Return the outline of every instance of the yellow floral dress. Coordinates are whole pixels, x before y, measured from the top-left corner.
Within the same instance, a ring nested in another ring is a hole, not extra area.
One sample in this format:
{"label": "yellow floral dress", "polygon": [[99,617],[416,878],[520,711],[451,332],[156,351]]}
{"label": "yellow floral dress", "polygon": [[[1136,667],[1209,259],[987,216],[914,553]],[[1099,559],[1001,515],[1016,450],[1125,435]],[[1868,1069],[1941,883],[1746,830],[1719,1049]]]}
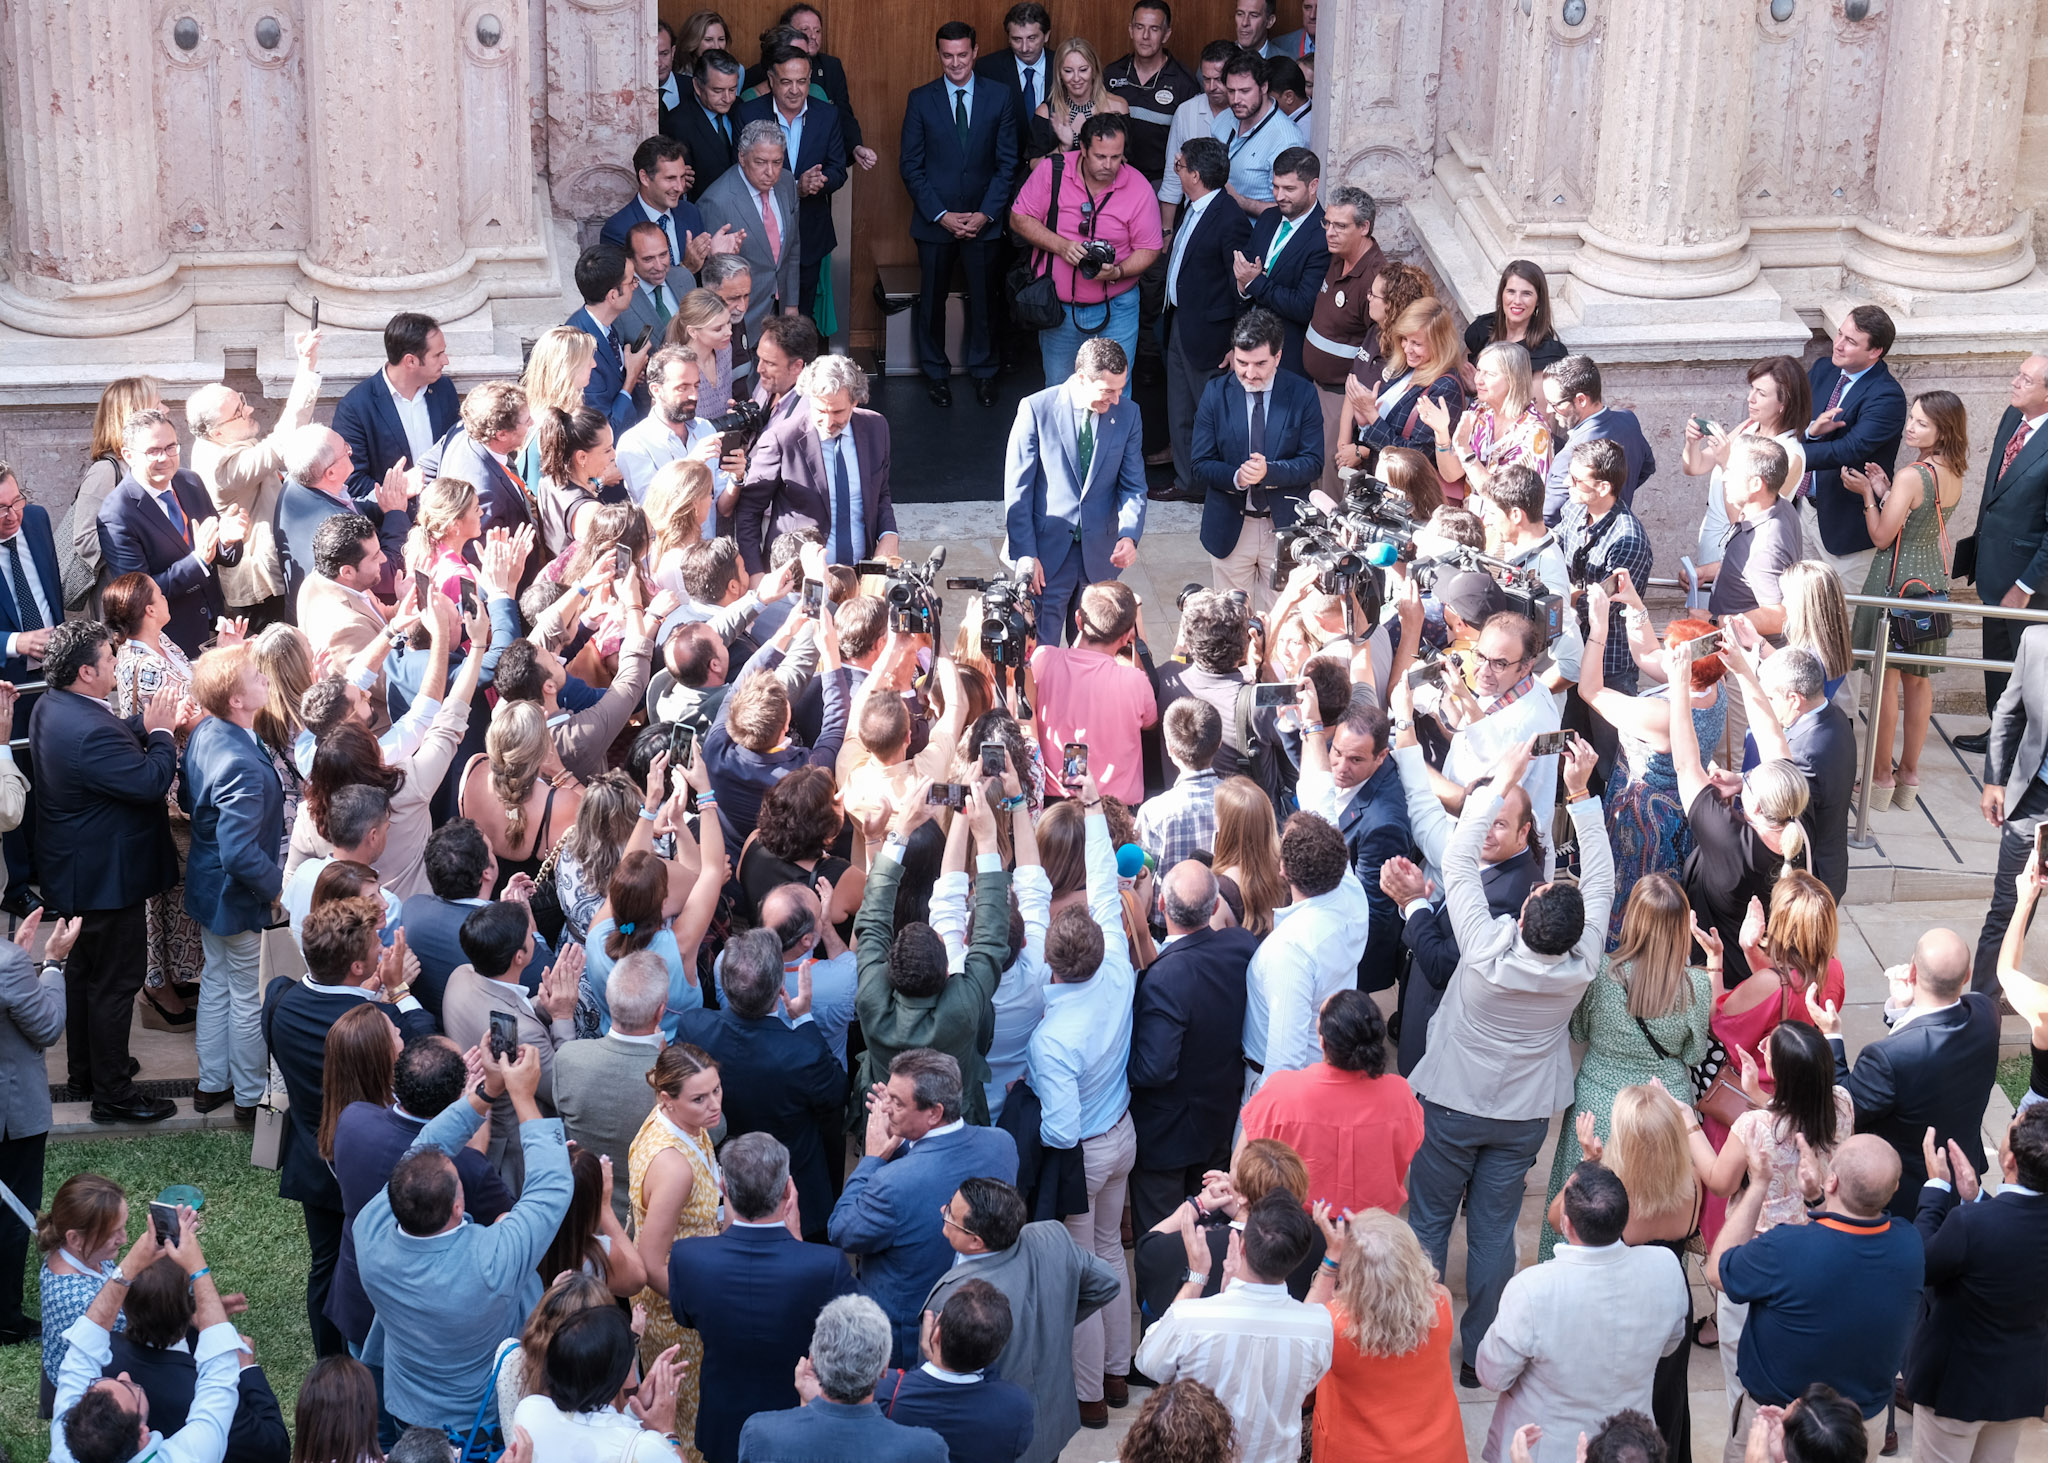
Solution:
{"label": "yellow floral dress", "polygon": [[[691,1193],[680,1214],[674,1239],[716,1235],[720,1229],[720,1182],[715,1155],[708,1138],[694,1138],[666,1118],[658,1107],[651,1111],[629,1149],[630,1195],[634,1232],[638,1235],[648,1216],[643,1183],[656,1155],[671,1148],[683,1153],[695,1171]],[[695,1463],[700,1457],[693,1442],[698,1402],[703,1349],[699,1333],[676,1324],[669,1302],[649,1286],[634,1298],[646,1308],[648,1319],[641,1347],[644,1366],[670,1345],[679,1345],[679,1358],[685,1365],[677,1398],[673,1435],[683,1440],[685,1457]]]}

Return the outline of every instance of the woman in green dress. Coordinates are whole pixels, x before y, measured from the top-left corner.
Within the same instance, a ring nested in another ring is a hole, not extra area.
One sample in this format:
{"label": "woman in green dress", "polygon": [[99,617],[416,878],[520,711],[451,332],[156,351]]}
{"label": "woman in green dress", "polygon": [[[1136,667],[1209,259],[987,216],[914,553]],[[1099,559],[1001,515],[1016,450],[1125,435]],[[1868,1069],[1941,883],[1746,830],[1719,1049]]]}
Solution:
{"label": "woman in green dress", "polygon": [[[1930,391],[1912,400],[1902,440],[1916,458],[1892,481],[1878,464],[1866,464],[1864,472],[1843,468],[1842,483],[1863,498],[1864,526],[1877,550],[1862,590],[1865,595],[1919,597],[1921,583],[1930,595],[1947,594],[1950,553],[1944,518],[1960,503],[1968,451],[1966,411],[1958,396],[1948,391]],[[1930,724],[1932,701],[1931,668],[1887,667],[1884,686],[1876,701],[1876,758],[1869,798],[1870,810],[1911,809],[1917,797],[1919,759]],[[1873,650],[1886,616],[1872,607],[1857,608],[1852,639],[1857,650]],[[1896,764],[1891,757],[1901,696],[1904,704],[1903,748]],[[1947,650],[1946,637],[1912,647],[1915,654],[1941,655]],[[1899,596],[1911,584],[1913,594]]]}
{"label": "woman in green dress", "polygon": [[[1621,942],[1584,994],[1570,1024],[1571,1038],[1589,1044],[1577,1075],[1573,1106],[1563,1118],[1545,1210],[1584,1155],[1576,1125],[1580,1113],[1590,1114],[1598,1140],[1606,1142],[1615,1097],[1624,1088],[1656,1081],[1687,1109],[1695,1103],[1691,1070],[1708,1052],[1712,988],[1706,972],[1686,966],[1695,930],[1690,905],[1676,878],[1653,872],[1639,879],[1631,892],[1622,924]],[[1539,1259],[1548,1260],[1560,1237],[1547,1221],[1542,1230]]]}

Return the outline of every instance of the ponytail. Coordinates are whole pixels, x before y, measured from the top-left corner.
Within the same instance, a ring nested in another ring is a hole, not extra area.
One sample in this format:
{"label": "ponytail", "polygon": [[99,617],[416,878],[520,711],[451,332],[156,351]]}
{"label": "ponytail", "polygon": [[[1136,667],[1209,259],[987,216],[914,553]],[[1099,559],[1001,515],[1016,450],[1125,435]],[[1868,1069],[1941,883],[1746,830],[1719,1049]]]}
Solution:
{"label": "ponytail", "polygon": [[1802,823],[1796,819],[1782,826],[1781,836],[1783,864],[1781,875],[1794,871],[1794,859],[1798,860],[1800,868],[1811,873],[1811,846]]}
{"label": "ponytail", "polygon": [[596,449],[602,432],[609,427],[608,418],[589,407],[580,405],[571,409],[547,408],[542,411],[536,425],[539,460],[544,474],[558,485],[582,487],[581,483],[572,483],[574,455]]}

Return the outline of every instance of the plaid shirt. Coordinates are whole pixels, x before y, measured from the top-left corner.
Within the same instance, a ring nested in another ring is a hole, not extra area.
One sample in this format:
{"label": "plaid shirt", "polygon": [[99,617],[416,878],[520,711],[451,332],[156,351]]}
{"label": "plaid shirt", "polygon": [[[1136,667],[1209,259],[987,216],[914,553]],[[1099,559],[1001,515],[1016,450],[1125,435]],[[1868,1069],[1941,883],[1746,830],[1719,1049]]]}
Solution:
{"label": "plaid shirt", "polygon": [[[1572,583],[1580,585],[1594,584],[1621,570],[1627,570],[1639,593],[1647,584],[1652,571],[1653,553],[1649,538],[1640,520],[1619,504],[1596,523],[1583,506],[1575,502],[1567,504],[1556,531],[1557,540],[1566,556]],[[1610,604],[1608,632],[1603,659],[1603,679],[1609,688],[1632,693],[1637,685],[1637,669],[1630,651],[1620,601]],[[1588,628],[1584,603],[1573,608],[1583,630]]]}
{"label": "plaid shirt", "polygon": [[1215,798],[1221,780],[1211,768],[1182,773],[1174,786],[1142,804],[1135,819],[1140,847],[1157,856],[1161,875],[1199,850],[1213,849],[1217,825]]}

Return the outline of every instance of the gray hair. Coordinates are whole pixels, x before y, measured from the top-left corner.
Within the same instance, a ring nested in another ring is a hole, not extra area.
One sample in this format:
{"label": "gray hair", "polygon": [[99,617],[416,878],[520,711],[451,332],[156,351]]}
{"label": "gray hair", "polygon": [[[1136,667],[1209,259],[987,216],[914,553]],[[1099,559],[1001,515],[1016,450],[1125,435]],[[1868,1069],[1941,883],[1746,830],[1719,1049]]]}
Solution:
{"label": "gray hair", "polygon": [[1364,189],[1349,185],[1340,185],[1330,191],[1323,201],[1326,213],[1332,207],[1348,207],[1353,210],[1358,225],[1370,231],[1376,220],[1376,203]]}
{"label": "gray hair", "polygon": [[186,401],[186,416],[188,428],[197,436],[206,436],[226,420],[229,404],[236,394],[223,383],[212,383],[196,389]]}
{"label": "gray hair", "polygon": [[134,454],[126,450],[142,433],[158,426],[172,426],[175,432],[175,423],[171,413],[161,406],[141,408],[128,414],[123,424],[122,437],[125,455],[132,458]]}
{"label": "gray hair", "polygon": [[835,1402],[855,1405],[871,1395],[887,1367],[893,1340],[890,1320],[879,1304],[866,1296],[854,1295],[833,1299],[819,1312],[808,1355],[824,1395]]}
{"label": "gray hair", "polygon": [[605,992],[613,1026],[641,1033],[658,1023],[666,1004],[669,988],[669,974],[663,957],[653,949],[642,949],[624,956],[615,964],[606,981]]}
{"label": "gray hair", "polygon": [[787,140],[781,128],[775,121],[763,119],[748,123],[742,130],[738,140],[737,153],[741,156],[748,156],[764,144],[770,144],[787,159]]}
{"label": "gray hair", "polygon": [[323,832],[335,849],[356,848],[390,815],[389,798],[383,790],[366,784],[346,784],[337,788],[328,801]]}
{"label": "gray hair", "polygon": [[325,476],[338,455],[339,437],[329,427],[316,423],[309,423],[293,430],[286,438],[281,453],[286,477],[303,487],[313,487]]}
{"label": "gray hair", "polygon": [[961,1071],[957,1058],[930,1048],[914,1048],[900,1053],[889,1063],[890,1076],[903,1075],[911,1078],[914,1102],[921,1109],[938,1107],[947,1123],[961,1115],[963,1094]]}
{"label": "gray hair", "polygon": [[727,1198],[737,1218],[744,1222],[761,1222],[773,1215],[785,1196],[790,1178],[789,1153],[783,1144],[767,1132],[754,1131],[734,1137],[724,1146],[719,1155]]}
{"label": "gray hair", "polygon": [[1803,647],[1788,647],[1771,655],[1759,669],[1759,678],[1767,690],[1797,695],[1802,701],[1814,701],[1821,697],[1825,684],[1825,669],[1818,656]]}
{"label": "gray hair", "polygon": [[[1190,859],[1198,873],[1191,875],[1179,874],[1180,866],[1168,871],[1162,885],[1164,911],[1169,924],[1180,929],[1196,930],[1206,927],[1214,914],[1219,892],[1218,882],[1212,870]],[[1178,886],[1179,880],[1194,879],[1197,891],[1192,901],[1185,897]]]}
{"label": "gray hair", "polygon": [[869,384],[866,372],[849,357],[824,353],[803,369],[796,388],[802,394],[813,398],[845,391],[855,406],[864,405],[869,399]]}
{"label": "gray hair", "polygon": [[716,290],[719,285],[728,279],[742,277],[751,280],[752,266],[744,256],[736,252],[709,255],[699,273],[700,284],[704,288]]}
{"label": "gray hair", "polygon": [[742,1019],[755,1020],[766,1016],[774,1009],[776,997],[781,992],[784,961],[781,940],[773,929],[758,927],[732,937],[727,944],[720,963],[720,985],[732,1013]]}
{"label": "gray hair", "polygon": [[708,70],[731,75],[742,75],[744,68],[736,56],[724,51],[710,51],[699,54],[699,73]]}

